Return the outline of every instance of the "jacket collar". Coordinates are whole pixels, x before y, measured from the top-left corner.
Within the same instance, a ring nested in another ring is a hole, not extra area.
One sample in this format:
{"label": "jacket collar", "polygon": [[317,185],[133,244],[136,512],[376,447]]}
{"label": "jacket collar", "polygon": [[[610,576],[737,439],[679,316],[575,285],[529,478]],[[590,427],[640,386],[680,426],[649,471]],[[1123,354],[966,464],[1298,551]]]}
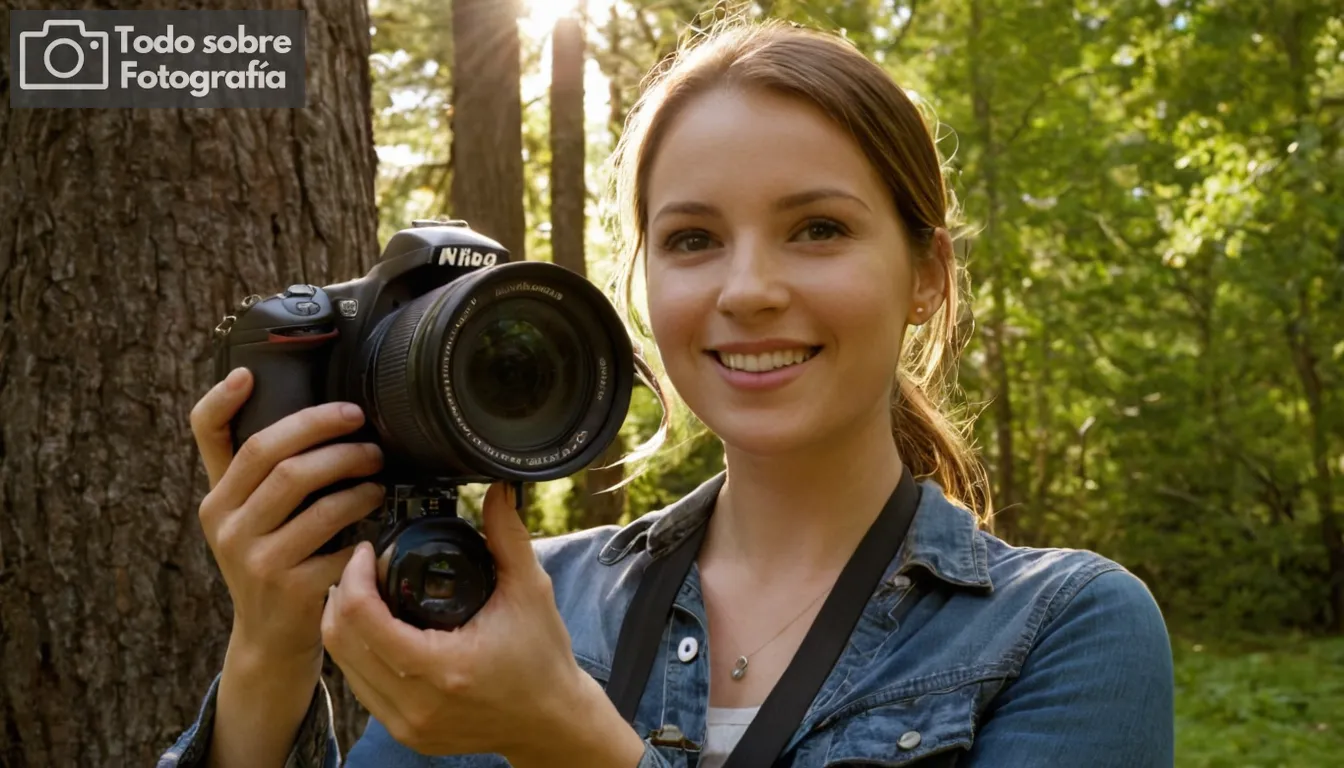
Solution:
{"label": "jacket collar", "polygon": [[[939,485],[929,478],[919,481],[922,491],[915,517],[898,554],[895,573],[902,573],[919,566],[942,581],[958,587],[988,590],[993,588],[988,568],[986,538],[979,531],[975,517],[971,512],[948,499]],[[726,472],[720,472],[649,520],[633,523],[628,528],[640,527],[647,534],[644,545],[648,553],[655,559],[666,555],[699,526],[705,523],[712,513],[716,499],[726,480]],[[617,535],[604,553],[604,561],[610,562],[639,547],[637,531],[629,530],[635,537]],[[612,544],[624,551],[613,551]]]}

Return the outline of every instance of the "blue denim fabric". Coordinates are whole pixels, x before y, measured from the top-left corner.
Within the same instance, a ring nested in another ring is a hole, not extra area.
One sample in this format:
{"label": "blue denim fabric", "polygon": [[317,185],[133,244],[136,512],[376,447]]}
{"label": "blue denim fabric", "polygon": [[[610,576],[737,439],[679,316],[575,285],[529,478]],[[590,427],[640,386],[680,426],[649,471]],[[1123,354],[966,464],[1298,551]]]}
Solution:
{"label": "blue denim fabric", "polygon": [[[784,763],[795,768],[911,765],[937,754],[962,766],[1005,768],[1075,765],[1091,768],[1169,766],[1174,764],[1173,668],[1168,636],[1160,611],[1145,585],[1118,564],[1088,551],[1013,547],[977,528],[973,515],[948,500],[936,484],[924,480],[921,502],[905,542],[869,602],[846,648],[788,745]],[[644,568],[707,518],[724,477],[720,474],[669,508],[651,513],[623,528],[610,526],[537,541],[535,548],[552,581],[578,664],[603,685],[608,681],[621,622]],[[709,688],[707,624],[697,568],[692,568],[679,592],[633,726],[647,743],[639,768],[693,768],[705,738]],[[373,719],[345,760],[350,768],[498,768],[508,764],[496,755],[426,758],[400,745]],[[339,758],[324,689],[318,691],[287,767],[338,768]],[[203,737],[213,725],[213,684],[198,719],[159,763],[160,768],[203,765]],[[897,623],[892,614],[911,595],[912,573],[933,584]],[[701,650],[686,663],[678,659],[678,645],[691,636]]]}

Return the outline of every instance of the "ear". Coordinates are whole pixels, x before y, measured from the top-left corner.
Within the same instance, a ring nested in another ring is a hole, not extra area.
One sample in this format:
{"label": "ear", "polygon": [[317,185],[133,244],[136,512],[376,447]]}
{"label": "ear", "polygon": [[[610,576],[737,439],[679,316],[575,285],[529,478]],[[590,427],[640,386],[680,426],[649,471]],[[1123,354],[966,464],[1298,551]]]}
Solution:
{"label": "ear", "polygon": [[913,265],[913,280],[911,301],[906,322],[912,325],[922,325],[940,309],[946,299],[951,286],[954,254],[950,233],[940,226],[936,231],[926,254],[915,257]]}

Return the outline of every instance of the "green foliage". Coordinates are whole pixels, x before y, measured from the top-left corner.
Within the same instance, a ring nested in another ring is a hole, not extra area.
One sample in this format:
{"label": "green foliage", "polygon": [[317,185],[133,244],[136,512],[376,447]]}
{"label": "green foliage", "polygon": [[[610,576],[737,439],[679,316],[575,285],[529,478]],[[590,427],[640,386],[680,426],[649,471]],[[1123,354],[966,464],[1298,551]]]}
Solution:
{"label": "green foliage", "polygon": [[1177,765],[1186,768],[1281,768],[1337,765],[1344,752],[1344,677],[1331,673],[1344,668],[1344,639],[1306,641],[1285,637],[1261,638],[1233,645],[1225,643],[1208,647],[1182,639],[1175,644]]}
{"label": "green foliage", "polygon": [[451,77],[452,45],[451,4],[432,0],[385,0],[370,4],[372,53],[370,59],[374,133],[379,159],[377,190],[380,216],[379,239],[382,244],[399,229],[409,226],[411,219],[435,217],[447,208],[451,179]]}

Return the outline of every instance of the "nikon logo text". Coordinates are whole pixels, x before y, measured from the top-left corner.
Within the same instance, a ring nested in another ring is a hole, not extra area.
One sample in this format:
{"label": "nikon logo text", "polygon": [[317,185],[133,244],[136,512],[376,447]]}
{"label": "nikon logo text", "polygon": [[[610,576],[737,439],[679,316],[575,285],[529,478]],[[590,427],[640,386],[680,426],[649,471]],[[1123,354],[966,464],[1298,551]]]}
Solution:
{"label": "nikon logo text", "polygon": [[443,247],[439,253],[437,262],[439,266],[454,266],[487,267],[495,265],[498,256],[491,252],[481,252],[467,247]]}

